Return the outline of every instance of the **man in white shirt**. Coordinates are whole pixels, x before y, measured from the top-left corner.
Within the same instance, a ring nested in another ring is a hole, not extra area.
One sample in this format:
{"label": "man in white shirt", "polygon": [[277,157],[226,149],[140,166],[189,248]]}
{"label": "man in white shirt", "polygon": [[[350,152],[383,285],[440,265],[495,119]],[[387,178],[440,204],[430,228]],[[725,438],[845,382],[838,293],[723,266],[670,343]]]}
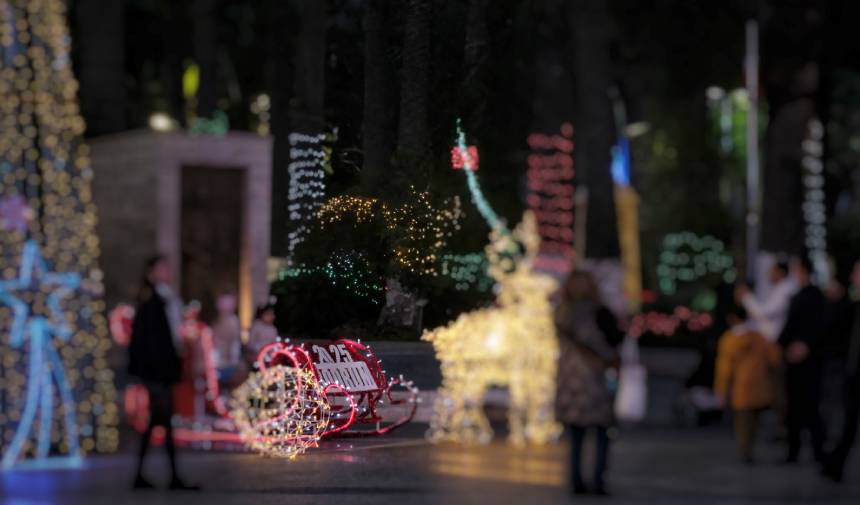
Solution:
{"label": "man in white shirt", "polygon": [[791,297],[797,290],[796,282],[788,275],[788,264],[784,261],[778,261],[773,265],[768,273],[768,278],[772,286],[762,301],[758,300],[746,285],[739,285],[736,291],[736,297],[747,311],[749,317],[761,334],[771,342],[776,342],[784,327]]}

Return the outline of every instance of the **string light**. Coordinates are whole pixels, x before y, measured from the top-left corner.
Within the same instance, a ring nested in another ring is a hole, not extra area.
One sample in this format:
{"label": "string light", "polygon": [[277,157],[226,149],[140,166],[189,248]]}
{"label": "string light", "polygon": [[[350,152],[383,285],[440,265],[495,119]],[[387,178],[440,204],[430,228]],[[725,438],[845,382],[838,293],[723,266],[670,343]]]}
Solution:
{"label": "string light", "polygon": [[[450,324],[425,332],[421,339],[433,343],[437,358],[440,362],[443,379],[433,410],[428,438],[433,441],[450,441],[466,443],[488,443],[492,437],[492,430],[483,412],[482,401],[489,386],[509,386],[511,397],[509,416],[509,439],[513,444],[544,443],[554,439],[560,434],[560,426],[555,422],[553,411],[558,350],[550,296],[558,287],[552,277],[534,271],[533,262],[540,249],[540,238],[535,217],[527,211],[518,227],[509,235],[495,228],[490,235],[490,243],[486,248],[490,274],[498,286],[497,306],[462,314]],[[510,253],[523,246],[522,256],[512,257]]]}
{"label": "string light", "polygon": [[287,267],[280,272],[277,278],[281,281],[290,278],[297,278],[307,276],[322,275],[328,279],[333,286],[340,287],[359,297],[366,298],[375,304],[379,304],[380,297],[384,291],[383,285],[369,278],[369,268],[363,254],[357,253],[349,254],[336,254],[328,261],[324,265],[318,266],[296,265]]}
{"label": "string light", "polygon": [[318,222],[323,230],[332,225],[350,218],[356,225],[379,219],[392,238],[392,254],[395,264],[402,269],[415,275],[437,276],[442,251],[447,244],[447,239],[460,228],[459,222],[463,215],[458,197],[444,200],[440,209],[434,205],[428,192],[417,192],[414,187],[410,187],[410,199],[395,207],[375,198],[348,195],[331,198],[320,209],[317,214]]}
{"label": "string light", "polygon": [[700,332],[710,327],[714,323],[711,314],[691,311],[688,307],[678,306],[671,315],[654,311],[634,315],[629,326],[628,333],[631,337],[638,338],[648,333],[666,337],[675,335],[679,329],[683,327],[692,332]]}
{"label": "string light", "polygon": [[814,118],[809,121],[807,128],[807,135],[802,144],[803,157],[801,161],[804,173],[803,178],[804,193],[803,198],[803,215],[805,223],[805,245],[814,267],[814,273],[821,285],[825,285],[829,279],[828,265],[826,215],[823,167],[822,159],[824,127],[819,119]]}
{"label": "string light", "polygon": [[[103,273],[98,269],[99,244],[95,234],[96,210],[92,200],[91,179],[87,148],[81,140],[85,126],[76,103],[77,84],[73,76],[69,59],[70,41],[66,30],[65,3],[59,0],[9,0],[0,3],[0,199],[20,202],[14,206],[27,215],[0,234],[0,272],[6,291],[5,302],[24,308],[28,316],[25,323],[20,323],[21,308],[0,307],[0,447],[4,455],[4,465],[23,464],[21,458],[33,456],[40,461],[27,464],[73,465],[80,456],[94,451],[111,452],[118,446],[117,415],[112,371],[108,368],[107,353],[111,349],[101,294]],[[34,265],[42,284],[14,285]],[[41,415],[37,432],[30,436],[35,411]],[[52,275],[61,275],[65,282],[51,283]],[[30,345],[15,345],[25,338]],[[41,368],[34,376],[33,366]],[[13,302],[15,296],[23,305]]]}
{"label": "string light", "polygon": [[555,266],[554,270],[567,271],[574,253],[574,180],[575,176],[573,152],[574,148],[573,135],[574,129],[571,123],[566,122],[561,125],[559,132],[551,135],[537,132],[531,133],[526,140],[532,153],[528,156],[527,183],[528,188],[527,203],[529,208],[535,215],[538,222],[541,239],[541,254],[558,259],[554,262],[544,261],[547,265]]}
{"label": "string light", "polygon": [[233,394],[231,415],[245,444],[251,449],[265,455],[293,459],[316,445],[328,425],[331,411],[323,388],[309,370],[277,365],[253,373]]}
{"label": "string light", "polygon": [[498,216],[484,196],[476,175],[478,168],[478,152],[476,146],[467,146],[465,133],[461,125],[461,121],[458,117],[456,126],[457,136],[457,144],[452,150],[452,168],[462,170],[467,180],[467,185],[471,194],[472,201],[491,229],[497,229],[507,231],[505,224]]}
{"label": "string light", "polygon": [[658,262],[657,271],[660,291],[667,295],[675,295],[679,283],[691,283],[709,275],[719,275],[724,282],[733,282],[736,277],[736,272],[733,258],[726,249],[722,241],[710,235],[700,236],[694,233],[686,231],[668,234],[664,237]]}
{"label": "string light", "polygon": [[325,194],[325,175],[332,172],[331,161],[332,149],[331,145],[337,140],[337,128],[332,131],[311,135],[295,132],[289,134],[288,138],[290,146],[290,161],[288,167],[289,176],[287,205],[291,228],[288,233],[288,263],[291,262],[297,246],[304,241],[314,217],[321,205]]}
{"label": "string light", "polygon": [[487,275],[487,271],[489,264],[485,254],[480,253],[460,254],[462,255],[448,254],[442,255],[441,260],[441,273],[454,281],[455,289],[459,291],[466,291],[471,289],[475,289],[482,292],[486,292],[493,287],[494,281]]}

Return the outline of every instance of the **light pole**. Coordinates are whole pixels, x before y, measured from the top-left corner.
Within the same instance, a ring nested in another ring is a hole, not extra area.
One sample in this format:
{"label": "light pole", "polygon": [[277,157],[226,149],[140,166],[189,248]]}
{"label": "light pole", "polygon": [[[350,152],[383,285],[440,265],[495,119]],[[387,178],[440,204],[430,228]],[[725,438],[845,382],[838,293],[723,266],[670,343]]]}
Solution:
{"label": "light pole", "polygon": [[761,205],[759,154],[758,117],[759,57],[759,31],[758,22],[754,19],[750,19],[746,22],[745,37],[745,57],[744,61],[745,85],[749,101],[746,129],[746,182],[747,186],[746,237],[746,275],[748,281],[754,281],[756,277],[756,267],[759,245]]}

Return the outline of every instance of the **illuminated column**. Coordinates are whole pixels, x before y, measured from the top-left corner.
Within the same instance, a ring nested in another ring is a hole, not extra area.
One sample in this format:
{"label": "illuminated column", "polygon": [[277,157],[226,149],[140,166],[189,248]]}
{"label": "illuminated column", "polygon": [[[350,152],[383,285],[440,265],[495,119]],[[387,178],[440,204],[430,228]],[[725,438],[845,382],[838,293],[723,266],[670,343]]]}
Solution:
{"label": "illuminated column", "polygon": [[112,372],[106,361],[110,344],[101,296],[103,275],[98,266],[99,244],[95,234],[96,210],[92,200],[88,147],[81,142],[84,126],[76,99],[77,84],[72,73],[64,3],[60,0],[0,0],[0,207],[2,211],[0,241],[0,340],[0,446],[3,468],[18,465],[25,459],[34,457],[37,462],[67,466],[77,464],[81,455],[94,451],[105,452],[116,450],[118,421]]}

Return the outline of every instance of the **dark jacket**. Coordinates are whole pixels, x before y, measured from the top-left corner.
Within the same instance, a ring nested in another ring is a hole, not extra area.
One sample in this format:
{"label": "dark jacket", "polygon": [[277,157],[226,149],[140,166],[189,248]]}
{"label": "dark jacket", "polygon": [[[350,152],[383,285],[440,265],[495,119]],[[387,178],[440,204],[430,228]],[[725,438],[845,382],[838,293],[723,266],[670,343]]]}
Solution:
{"label": "dark jacket", "polygon": [[561,303],[554,316],[561,350],[558,370],[556,408],[557,419],[563,423],[581,426],[609,426],[613,421],[613,403],[611,394],[606,383],[606,369],[618,358],[615,349],[605,331],[618,331],[616,322],[609,312],[603,312],[599,306],[589,302]]}
{"label": "dark jacket", "polygon": [[778,342],[784,349],[796,342],[803,342],[809,347],[812,353],[816,354],[822,344],[822,340],[827,330],[829,313],[826,299],[820,290],[811,284],[800,289],[791,299],[785,325]]}
{"label": "dark jacket", "polygon": [[151,285],[142,290],[132,325],[132,332],[129,347],[129,373],[148,383],[158,383],[168,385],[179,383],[181,376],[181,362],[178,354],[174,346],[172,334],[166,310],[166,303]]}
{"label": "dark jacket", "polygon": [[829,340],[830,345],[835,354],[844,360],[846,376],[848,380],[853,382],[860,387],[860,301],[853,301],[847,298],[834,305],[834,319]]}

